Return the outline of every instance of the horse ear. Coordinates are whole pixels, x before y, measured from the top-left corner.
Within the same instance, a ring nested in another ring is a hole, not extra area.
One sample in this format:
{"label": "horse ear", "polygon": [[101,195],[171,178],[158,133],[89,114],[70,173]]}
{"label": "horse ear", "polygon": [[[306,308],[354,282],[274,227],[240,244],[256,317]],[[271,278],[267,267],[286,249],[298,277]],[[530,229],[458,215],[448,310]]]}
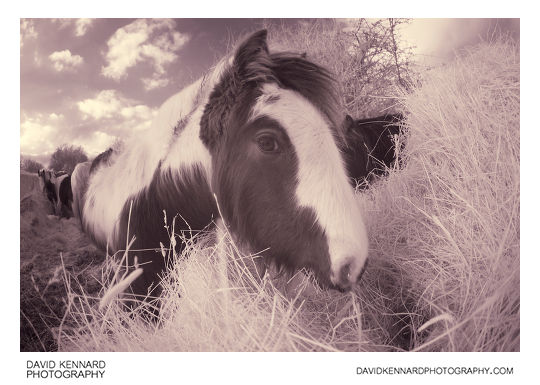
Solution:
{"label": "horse ear", "polygon": [[200,122],[201,127],[200,132],[200,137],[203,143],[208,147],[212,149],[220,136],[223,135],[225,123],[232,107],[236,102],[236,96],[243,85],[250,82],[263,82],[273,79],[271,73],[271,61],[266,40],[267,38],[267,30],[262,30],[254,33],[240,44],[235,52],[233,61],[230,70],[226,71],[210,95]]}
{"label": "horse ear", "polygon": [[234,58],[233,67],[238,75],[244,80],[256,80],[267,74],[268,70],[268,65],[270,62],[267,41],[267,30],[263,29],[254,33],[245,40],[237,49]]}

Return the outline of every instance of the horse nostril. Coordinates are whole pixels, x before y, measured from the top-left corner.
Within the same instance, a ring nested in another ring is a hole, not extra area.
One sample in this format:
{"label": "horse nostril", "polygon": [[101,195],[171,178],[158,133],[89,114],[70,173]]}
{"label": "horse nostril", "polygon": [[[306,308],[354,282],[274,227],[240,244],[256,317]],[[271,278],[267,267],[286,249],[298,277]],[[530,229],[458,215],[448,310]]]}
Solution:
{"label": "horse nostril", "polygon": [[350,262],[345,264],[341,267],[339,274],[339,279],[338,283],[341,288],[348,288],[351,284],[351,266],[352,264]]}
{"label": "horse nostril", "polygon": [[353,260],[344,264],[343,264],[339,271],[337,285],[341,290],[345,291],[351,288],[355,283],[359,282],[366,269],[367,261],[364,264],[361,271],[356,276],[356,268]]}

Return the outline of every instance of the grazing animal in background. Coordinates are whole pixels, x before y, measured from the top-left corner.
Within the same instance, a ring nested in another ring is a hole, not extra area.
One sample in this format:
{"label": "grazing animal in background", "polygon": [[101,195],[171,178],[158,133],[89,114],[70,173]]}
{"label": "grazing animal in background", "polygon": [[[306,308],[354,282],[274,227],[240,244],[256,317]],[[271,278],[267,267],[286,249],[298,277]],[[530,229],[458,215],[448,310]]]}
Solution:
{"label": "grazing animal in background", "polygon": [[42,180],[43,184],[43,192],[47,197],[52,206],[52,212],[55,213],[57,204],[57,196],[55,186],[55,182],[56,178],[51,170],[40,169],[38,172],[38,177]]}
{"label": "grazing animal in background", "polygon": [[71,174],[65,174],[61,176],[56,178],[55,183],[55,191],[57,200],[56,205],[56,214],[61,218],[69,218],[73,216],[72,205],[73,197],[71,185]]}
{"label": "grazing animal in background", "polygon": [[404,117],[400,114],[389,114],[375,118],[356,120],[347,115],[343,124],[345,138],[345,144],[342,149],[344,153],[350,177],[355,179],[363,187],[368,185],[360,183],[365,180],[372,181],[374,176],[380,176],[385,174],[388,168],[393,167],[396,154],[394,141],[393,137],[401,132],[401,127],[400,122]]}
{"label": "grazing animal in background", "polygon": [[269,52],[266,39],[267,34],[265,30],[255,33],[240,44],[233,55],[225,57],[207,74],[167,100],[161,107],[146,136],[135,138],[120,150],[110,150],[91,164],[78,165],[73,174],[74,206],[84,231],[103,249],[108,246],[113,252],[125,248],[128,232],[136,237],[128,256],[130,265],[134,265],[134,255],[144,273],[130,285],[135,295],[160,294],[159,277],[169,263],[160,251],[160,242],[168,246],[170,239],[164,225],[163,210],[169,218],[178,214],[176,232],[201,230],[217,224],[226,226],[245,252],[259,252],[266,264],[291,272],[304,268],[311,269],[321,286],[345,290],[352,288],[363,272],[368,255],[368,241],[362,213],[356,201],[338,145],[342,120],[333,78],[328,71],[298,54]]}
{"label": "grazing animal in background", "polygon": [[69,218],[73,216],[72,207],[73,196],[71,186],[71,175],[64,173],[59,176],[56,172],[49,170],[42,169],[38,171],[38,175],[42,180],[44,185],[43,190],[52,205],[52,213],[62,218],[62,217]]}

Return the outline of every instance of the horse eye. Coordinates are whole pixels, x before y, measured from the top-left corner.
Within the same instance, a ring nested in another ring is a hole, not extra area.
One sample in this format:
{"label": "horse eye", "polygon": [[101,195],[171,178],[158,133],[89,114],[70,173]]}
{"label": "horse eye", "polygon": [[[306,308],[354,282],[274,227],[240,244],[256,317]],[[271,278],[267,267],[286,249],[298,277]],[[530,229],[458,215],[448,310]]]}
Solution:
{"label": "horse eye", "polygon": [[275,137],[271,135],[265,134],[267,135],[262,135],[257,138],[257,144],[260,150],[264,152],[276,152],[279,150],[279,146],[277,141]]}

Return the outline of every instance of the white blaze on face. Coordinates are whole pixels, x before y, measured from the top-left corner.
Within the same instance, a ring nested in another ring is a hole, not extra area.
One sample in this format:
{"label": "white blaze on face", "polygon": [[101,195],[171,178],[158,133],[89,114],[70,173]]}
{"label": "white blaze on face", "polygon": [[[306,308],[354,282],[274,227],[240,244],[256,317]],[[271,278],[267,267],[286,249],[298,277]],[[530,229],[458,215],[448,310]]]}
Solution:
{"label": "white blaze on face", "polygon": [[344,165],[330,128],[327,122],[319,111],[301,95],[293,91],[279,88],[276,84],[266,84],[263,89],[263,94],[258,100],[253,110],[252,119],[265,115],[277,121],[286,131],[295,149],[298,160],[298,181],[296,196],[299,207],[309,207],[315,212],[318,223],[326,235],[328,241],[331,269],[331,280],[335,285],[339,278],[340,269],[349,262],[350,266],[350,283],[352,284],[364,266],[367,258],[368,248],[367,234],[360,210],[355,200],[353,189],[349,184]]}

